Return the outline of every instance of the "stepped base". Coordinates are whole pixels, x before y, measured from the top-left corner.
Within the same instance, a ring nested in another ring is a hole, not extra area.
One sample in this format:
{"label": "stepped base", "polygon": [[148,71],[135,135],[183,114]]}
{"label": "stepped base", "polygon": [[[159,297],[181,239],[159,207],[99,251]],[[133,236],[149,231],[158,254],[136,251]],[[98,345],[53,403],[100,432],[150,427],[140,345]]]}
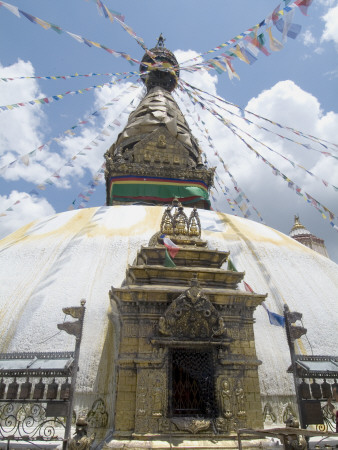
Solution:
{"label": "stepped base", "polygon": [[[178,449],[182,450],[189,449],[207,450],[220,449],[234,449],[238,450],[238,440],[234,437],[227,439],[215,439],[197,440],[180,438],[176,438],[156,440],[120,440],[114,439],[105,445],[102,449],[132,449],[136,450],[155,449],[159,450],[162,449]],[[277,449],[281,449],[284,447],[269,439],[255,439],[253,440],[242,441],[242,448],[246,450],[272,448]]]}

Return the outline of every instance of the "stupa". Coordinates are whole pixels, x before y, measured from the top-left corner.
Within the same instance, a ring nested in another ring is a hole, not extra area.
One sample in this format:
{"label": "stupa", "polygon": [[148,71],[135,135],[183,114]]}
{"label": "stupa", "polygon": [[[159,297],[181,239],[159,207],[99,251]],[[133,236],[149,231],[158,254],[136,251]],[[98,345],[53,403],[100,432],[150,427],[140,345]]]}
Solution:
{"label": "stupa", "polygon": [[314,235],[301,223],[298,215],[295,215],[294,220],[294,224],[289,234],[289,236],[296,240],[302,244],[323,255],[329,257],[327,249],[324,240]]}
{"label": "stupa", "polygon": [[[292,376],[286,371],[290,365],[290,356],[284,328],[272,325],[262,303],[273,313],[282,314],[285,306],[302,313],[307,335],[296,341],[296,350],[303,354],[335,355],[338,336],[336,324],[337,310],[338,266],[332,261],[276,230],[249,220],[209,210],[208,191],[213,181],[213,171],[202,163],[198,145],[171,94],[179,74],[177,62],[160,37],[157,46],[145,55],[141,67],[148,92],[106,155],[107,206],[66,212],[42,218],[18,230],[0,241],[0,352],[73,350],[73,338],[65,333],[56,334],[56,324],[63,321],[62,308],[71,306],[86,298],[86,308],[75,397],[75,416],[85,417],[101,448],[164,448],[176,445],[185,448],[211,447],[237,448],[234,436],[239,426],[259,427],[284,424],[289,415],[298,415]],[[175,266],[167,267],[166,244],[175,250],[171,260]]]}

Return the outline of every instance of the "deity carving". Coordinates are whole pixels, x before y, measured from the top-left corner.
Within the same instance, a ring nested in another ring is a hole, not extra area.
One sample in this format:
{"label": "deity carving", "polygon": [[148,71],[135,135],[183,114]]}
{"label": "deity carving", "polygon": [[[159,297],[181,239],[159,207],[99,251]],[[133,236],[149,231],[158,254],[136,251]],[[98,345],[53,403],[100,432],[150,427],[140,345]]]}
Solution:
{"label": "deity carving", "polygon": [[152,414],[154,416],[162,416],[162,406],[163,408],[162,401],[162,394],[163,390],[161,386],[161,383],[159,379],[157,379],[152,394],[153,399]]}
{"label": "deity carving", "polygon": [[219,317],[219,313],[205,295],[199,285],[197,278],[191,279],[191,287],[174,300],[165,312],[164,316],[159,319],[159,331],[162,335],[179,337],[198,338],[205,338],[223,335],[226,331],[223,319]]}
{"label": "deity carving", "polygon": [[223,412],[227,412],[231,410],[231,403],[230,405],[231,397],[230,388],[228,380],[223,380],[221,388],[222,388],[221,392],[222,402],[222,406]]}
{"label": "deity carving", "polygon": [[166,139],[165,135],[161,134],[158,136],[157,147],[160,148],[166,148]]}

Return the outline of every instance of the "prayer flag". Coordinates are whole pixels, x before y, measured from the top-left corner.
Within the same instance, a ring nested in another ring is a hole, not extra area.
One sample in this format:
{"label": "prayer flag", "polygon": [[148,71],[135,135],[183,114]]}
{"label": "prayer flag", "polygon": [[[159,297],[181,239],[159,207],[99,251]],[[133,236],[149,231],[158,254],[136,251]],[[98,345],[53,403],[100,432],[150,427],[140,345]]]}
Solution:
{"label": "prayer flag", "polygon": [[271,325],[279,326],[284,327],[285,325],[285,320],[284,316],[272,312],[267,308],[265,304],[262,304],[262,305],[268,314],[269,320]]}
{"label": "prayer flag", "polygon": [[168,250],[171,257],[174,258],[179,251],[181,249],[175,244],[165,235],[161,235],[161,237],[163,240],[164,245],[165,245]]}
{"label": "prayer flag", "polygon": [[229,257],[227,269],[228,270],[237,272],[237,270],[233,263],[232,262],[230,258]]}
{"label": "prayer flag", "polygon": [[310,6],[311,5],[313,0],[296,0],[295,3],[300,9],[303,14],[306,15],[307,15],[307,11]]}
{"label": "prayer flag", "polygon": [[250,65],[257,61],[257,57],[250,51],[249,51],[248,47],[242,46],[241,49],[242,54],[244,55],[249,62]]}
{"label": "prayer flag", "polygon": [[4,2],[1,2],[0,5],[3,6],[15,15],[20,18],[20,16],[19,9],[15,6],[8,4]]}
{"label": "prayer flag", "polygon": [[269,318],[270,324],[272,325],[284,327],[285,325],[285,319],[284,317],[280,315],[267,310]]}
{"label": "prayer flag", "polygon": [[269,40],[270,48],[272,51],[279,51],[283,48],[283,44],[277,40],[277,39],[273,37],[271,29],[271,27],[270,26],[267,30],[269,36]]}
{"label": "prayer flag", "polygon": [[165,250],[165,255],[164,266],[167,267],[176,267],[176,266],[174,262],[171,258],[168,252],[167,247]]}
{"label": "prayer flag", "polygon": [[235,48],[232,48],[232,53],[238,57],[240,59],[248,64],[250,64],[249,60],[247,58],[243,53],[241,50],[240,46],[237,44]]}
{"label": "prayer flag", "polygon": [[244,281],[243,280],[244,286],[246,291],[249,292],[254,293],[253,289],[251,288],[249,284]]}

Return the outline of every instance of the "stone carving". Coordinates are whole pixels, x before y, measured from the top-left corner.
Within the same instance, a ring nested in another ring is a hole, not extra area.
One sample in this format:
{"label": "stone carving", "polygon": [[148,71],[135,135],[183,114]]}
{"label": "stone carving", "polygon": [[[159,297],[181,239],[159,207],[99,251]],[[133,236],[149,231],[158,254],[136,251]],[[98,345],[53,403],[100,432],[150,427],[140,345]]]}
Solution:
{"label": "stone carving", "polygon": [[225,333],[224,321],[219,316],[218,312],[200,288],[197,278],[193,278],[191,282],[191,287],[174,300],[165,312],[164,316],[159,319],[159,332],[166,336],[173,336],[179,338],[209,338],[215,335],[220,336]]}
{"label": "stone carving", "polygon": [[277,421],[277,417],[275,413],[274,413],[271,405],[269,404],[271,403],[266,403],[266,405],[264,407],[263,414],[263,418],[264,422],[269,423],[276,423]]}
{"label": "stone carving", "polygon": [[[285,449],[288,450],[304,450],[308,448],[306,440],[304,436],[295,434],[291,434],[287,436],[285,444]],[[295,418],[291,416],[286,421],[286,427],[293,428],[299,428],[299,422]]]}
{"label": "stone carving", "polygon": [[162,416],[163,404],[163,389],[161,385],[161,381],[158,377],[155,382],[155,385],[152,390],[152,415],[155,416]]}
{"label": "stone carving", "polygon": [[225,319],[223,317],[219,317],[218,320],[218,327],[219,328],[213,329],[213,336],[220,336],[226,333]]}
{"label": "stone carving", "polygon": [[160,148],[166,148],[166,139],[165,135],[161,134],[158,136],[157,147]]}
{"label": "stone carving", "polygon": [[282,419],[284,423],[291,417],[296,417],[296,415],[291,404],[289,403],[285,404],[287,405],[283,405],[283,412]]}
{"label": "stone carving", "polygon": [[244,401],[244,391],[242,386],[242,382],[238,380],[237,383],[237,385],[235,391],[236,404],[237,414],[238,417],[243,417],[247,414],[246,413],[244,409],[245,408]]}
{"label": "stone carving", "polygon": [[182,417],[180,418],[172,418],[171,420],[176,426],[179,430],[184,431],[188,431],[193,434],[199,433],[199,432],[207,430],[210,426],[211,424],[211,420],[209,419],[202,419],[186,417]]}
{"label": "stone carving", "polygon": [[151,432],[156,433],[159,429],[159,420],[164,417],[164,407],[167,395],[166,381],[166,377],[164,372],[152,369],[146,369],[139,372],[136,399],[136,413],[135,430],[142,433]]}
{"label": "stone carving", "polygon": [[223,412],[226,412],[231,410],[231,395],[230,388],[228,380],[224,380],[222,383],[221,388],[222,388],[221,392],[222,408]]}
{"label": "stone carving", "polygon": [[236,380],[229,378],[220,377],[218,381],[219,391],[219,402],[221,406],[221,417],[216,418],[216,427],[219,432],[229,433],[245,426],[246,413],[245,408],[245,396],[241,380]]}
{"label": "stone carving", "polygon": [[70,450],[89,450],[95,438],[95,434],[92,434],[92,435],[88,437],[87,435],[88,423],[84,418],[79,418],[76,423],[76,430],[75,437],[71,439],[70,440],[67,448]]}
{"label": "stone carving", "polygon": [[86,417],[89,425],[92,428],[103,428],[107,425],[108,419],[108,414],[106,408],[105,401],[104,403],[103,399],[99,398],[100,399],[95,400],[91,408]]}

